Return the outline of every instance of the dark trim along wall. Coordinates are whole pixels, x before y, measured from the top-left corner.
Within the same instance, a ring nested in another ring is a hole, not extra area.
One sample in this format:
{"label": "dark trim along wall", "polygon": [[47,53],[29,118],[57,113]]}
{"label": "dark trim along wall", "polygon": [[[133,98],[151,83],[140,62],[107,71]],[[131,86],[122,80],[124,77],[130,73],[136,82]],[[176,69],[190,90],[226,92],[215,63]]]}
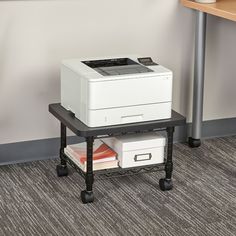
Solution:
{"label": "dark trim along wall", "polygon": [[[47,139],[32,141],[20,142],[0,145],[0,165],[12,164],[17,163],[39,160],[49,159],[58,157],[60,141],[59,138],[50,138],[52,139]],[[207,121],[203,122],[203,127],[202,134],[203,138],[207,138],[227,136],[236,135],[236,118],[230,118],[228,119],[224,119]],[[184,127],[180,127],[176,128],[175,133],[175,142],[185,142],[191,130],[191,124],[188,124]],[[68,144],[84,141],[82,138],[74,137],[68,137]]]}

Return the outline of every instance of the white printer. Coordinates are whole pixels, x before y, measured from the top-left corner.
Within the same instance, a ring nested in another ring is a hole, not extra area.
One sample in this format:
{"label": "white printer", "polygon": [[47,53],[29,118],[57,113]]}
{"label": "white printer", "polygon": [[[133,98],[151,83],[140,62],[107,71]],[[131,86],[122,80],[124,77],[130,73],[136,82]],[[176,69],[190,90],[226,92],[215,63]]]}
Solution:
{"label": "white printer", "polygon": [[137,56],[127,56],[125,57],[116,57],[89,59],[69,59],[62,62],[61,73],[61,105],[68,110],[74,113],[76,117],[89,127],[97,127],[130,123],[171,118],[172,90],[172,72],[164,67],[155,63],[149,58],[137,58]]}

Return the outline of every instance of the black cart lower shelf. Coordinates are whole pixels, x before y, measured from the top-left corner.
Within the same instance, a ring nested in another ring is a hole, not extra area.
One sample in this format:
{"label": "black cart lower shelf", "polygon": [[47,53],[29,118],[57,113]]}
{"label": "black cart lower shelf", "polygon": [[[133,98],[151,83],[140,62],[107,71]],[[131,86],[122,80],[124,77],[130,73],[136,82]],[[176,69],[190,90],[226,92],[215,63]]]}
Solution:
{"label": "black cart lower shelf", "polygon": [[[68,170],[67,163],[76,169],[85,179],[86,189],[81,192],[81,199],[83,203],[90,203],[94,201],[93,187],[94,175],[98,176],[102,178],[107,177],[115,177],[140,173],[157,171],[158,170],[165,170],[165,178],[160,179],[159,184],[161,191],[171,190],[173,186],[172,179],[173,164],[172,159],[174,127],[186,124],[186,118],[172,110],[172,117],[169,119],[135,123],[102,127],[91,128],[87,126],[74,116],[74,114],[64,108],[58,103],[49,105],[49,112],[53,114],[61,123],[61,137],[60,155],[61,163],[56,167],[57,173],[59,177],[68,175]],[[126,168],[125,169],[117,168],[106,170],[93,171],[93,143],[95,138],[110,136],[123,135],[134,133],[138,133],[158,131],[161,130],[166,130],[168,142],[167,143],[167,153],[165,163],[140,167]],[[84,172],[78,167],[65,155],[64,150],[67,144],[67,140],[66,129],[67,127],[78,136],[86,138],[87,146],[87,171]]]}

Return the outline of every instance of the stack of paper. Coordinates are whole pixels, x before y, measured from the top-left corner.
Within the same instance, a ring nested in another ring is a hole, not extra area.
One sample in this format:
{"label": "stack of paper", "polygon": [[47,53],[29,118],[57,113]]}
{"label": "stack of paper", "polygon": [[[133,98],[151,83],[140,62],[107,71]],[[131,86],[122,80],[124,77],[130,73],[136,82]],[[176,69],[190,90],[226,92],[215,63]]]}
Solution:
{"label": "stack of paper", "polygon": [[[118,167],[118,165],[117,154],[108,146],[106,144],[99,140],[95,140],[94,142],[93,149],[93,170],[97,170],[114,168]],[[87,149],[86,142],[82,142],[84,143],[80,143],[71,145],[67,145],[67,146],[64,150],[64,151],[68,158],[69,158],[79,167],[85,172],[86,172],[87,162]]]}

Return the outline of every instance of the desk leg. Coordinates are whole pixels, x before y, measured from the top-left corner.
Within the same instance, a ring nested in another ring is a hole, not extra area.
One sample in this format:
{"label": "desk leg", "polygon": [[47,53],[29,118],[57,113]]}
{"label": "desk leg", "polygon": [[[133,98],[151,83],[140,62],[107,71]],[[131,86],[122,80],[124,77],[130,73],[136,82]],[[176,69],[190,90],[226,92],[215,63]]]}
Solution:
{"label": "desk leg", "polygon": [[173,152],[173,139],[174,127],[168,127],[167,130],[168,139],[167,150],[167,157],[165,167],[166,177],[161,179],[160,178],[159,185],[161,190],[164,191],[171,190],[173,187],[172,178],[171,180],[173,168],[172,154]]}
{"label": "desk leg", "polygon": [[66,176],[68,175],[68,171],[67,164],[64,152],[64,148],[65,148],[67,144],[66,143],[66,127],[62,122],[61,125],[61,134],[60,141],[61,141],[60,148],[60,154],[59,154],[60,156],[61,164],[57,165],[56,169],[57,173],[57,174],[59,177]]}
{"label": "desk leg", "polygon": [[90,203],[94,201],[94,197],[92,189],[93,184],[94,180],[93,167],[93,147],[94,137],[87,137],[86,141],[87,143],[87,171],[85,177],[86,186],[86,190],[82,191],[81,194],[81,199],[83,203]]}
{"label": "desk leg", "polygon": [[201,144],[202,119],[203,117],[203,104],[204,86],[204,82],[205,60],[205,52],[206,30],[206,18],[207,14],[199,11],[197,11],[197,17],[195,45],[195,54],[194,77],[194,85],[193,98],[192,129],[192,137],[189,138],[189,146],[192,147],[199,147]]}

